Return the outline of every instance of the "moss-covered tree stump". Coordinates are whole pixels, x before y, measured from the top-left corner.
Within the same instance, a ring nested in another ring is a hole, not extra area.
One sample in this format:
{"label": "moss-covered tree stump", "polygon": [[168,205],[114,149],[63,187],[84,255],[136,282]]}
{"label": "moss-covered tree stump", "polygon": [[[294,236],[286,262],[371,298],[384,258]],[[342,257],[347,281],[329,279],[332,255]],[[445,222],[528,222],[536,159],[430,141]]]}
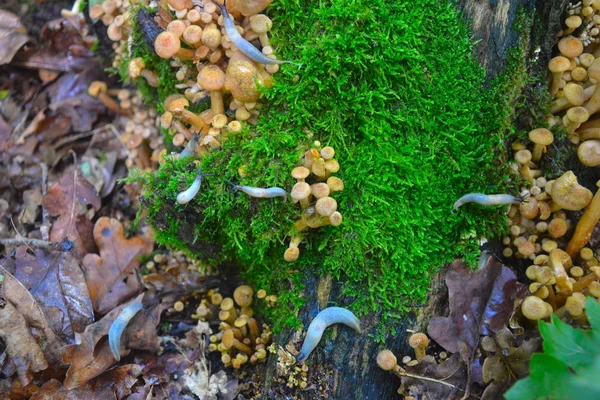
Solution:
{"label": "moss-covered tree stump", "polygon": [[[515,191],[504,162],[504,145],[515,118],[514,105],[533,93],[544,99],[545,83],[531,79],[531,73],[543,75],[565,0],[458,1],[464,20],[454,4],[433,0],[420,2],[379,0],[333,1],[279,0],[267,10],[274,20],[273,40],[282,57],[302,63],[303,69],[284,65],[268,94],[258,122],[201,160],[201,169],[207,175],[197,198],[185,206],[175,204],[175,196],[195,180],[196,170],[189,160],[167,161],[154,177],[147,177],[142,202],[162,244],[185,249],[215,264],[235,262],[244,281],[279,296],[278,307],[266,310],[276,328],[275,342],[302,344],[297,328],[306,327],[319,310],[334,305],[349,308],[360,316],[364,331],[361,336],[345,326],[331,328],[309,360],[309,388],[304,391],[274,383],[275,359],[271,356],[265,376],[265,398],[394,399],[399,382],[394,376],[379,369],[374,361],[378,352],[386,346],[399,356],[413,354],[407,345],[406,328],[422,327],[428,316],[418,312],[428,298],[435,306],[421,309],[437,313],[444,303],[438,268],[459,255],[472,262],[478,258],[478,237],[498,237],[506,227],[502,210],[476,208],[452,213],[452,203],[465,193]],[[315,139],[336,149],[345,190],[336,198],[345,220],[340,227],[325,227],[306,233],[298,262],[285,263],[282,256],[300,213],[299,206],[276,199],[256,199],[232,192],[226,180],[249,186],[291,188],[295,182],[289,174]],[[523,130],[536,122],[533,114],[518,122]],[[473,47],[466,21],[472,21],[474,40],[483,39]]]}

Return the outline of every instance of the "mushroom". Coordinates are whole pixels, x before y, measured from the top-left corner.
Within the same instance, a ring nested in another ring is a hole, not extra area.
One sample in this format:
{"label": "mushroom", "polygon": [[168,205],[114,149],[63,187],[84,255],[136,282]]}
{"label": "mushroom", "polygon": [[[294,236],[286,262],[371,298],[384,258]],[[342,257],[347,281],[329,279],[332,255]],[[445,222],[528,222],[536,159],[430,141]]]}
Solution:
{"label": "mushroom", "polygon": [[580,145],[577,150],[578,157],[581,162],[585,165],[590,167],[594,167],[600,165],[600,140],[587,140]]}
{"label": "mushroom", "polygon": [[329,223],[333,226],[335,227],[340,226],[343,220],[342,215],[340,212],[336,211],[329,216]]}
{"label": "mushroom", "polygon": [[260,98],[259,85],[268,88],[272,86],[273,82],[272,78],[268,72],[266,72],[262,66],[256,64],[249,58],[239,51],[235,51],[230,58],[226,72],[225,89],[231,92],[232,96],[242,103],[255,102]]}
{"label": "mushroom", "polygon": [[584,88],[578,84],[572,83],[567,83],[563,89],[563,96],[553,101],[551,105],[551,112],[555,114],[569,106],[582,106],[585,100],[586,102],[585,93],[586,90],[589,94],[588,99],[592,94],[594,89],[590,87],[584,90]]}
{"label": "mushroom", "polygon": [[93,81],[90,85],[88,89],[88,93],[90,96],[95,97],[110,110],[116,113],[129,114],[125,109],[122,113],[119,106],[107,93],[108,89],[106,83],[101,81]]}
{"label": "mushroom", "polygon": [[252,356],[253,351],[251,350],[252,349],[235,338],[233,330],[229,329],[224,332],[222,339],[222,342],[226,349],[230,349],[233,347],[240,351]]}
{"label": "mushroom", "polygon": [[[600,190],[598,190],[589,204],[578,223],[576,227],[575,231],[566,248],[566,252],[572,257],[575,258],[579,252],[590,240],[592,232],[600,219]],[[600,187],[600,181],[597,182],[597,187]]]}
{"label": "mushroom", "polygon": [[233,294],[233,297],[236,303],[241,307],[246,307],[252,305],[252,299],[254,292],[251,286],[245,285],[241,285],[236,288]]}
{"label": "mushroom", "polygon": [[565,33],[570,33],[576,30],[582,23],[583,22],[581,17],[577,15],[572,15],[565,19],[565,24],[568,28]]}
{"label": "mushroom", "polygon": [[556,286],[562,294],[570,295],[573,291],[573,285],[569,279],[566,270],[570,268],[572,264],[570,256],[563,250],[556,248],[550,251],[549,256],[548,263],[551,268],[556,280]]}
{"label": "mushroom", "polygon": [[554,203],[564,209],[569,210],[579,210],[587,206],[592,199],[592,193],[586,188],[578,184],[576,177],[572,171],[568,171],[553,182],[551,189],[551,195]]}
{"label": "mushroom", "polygon": [[[585,107],[588,111],[590,116],[597,112],[600,108],[600,85],[596,85],[595,89],[590,99],[585,105]],[[588,69],[588,77],[597,81],[600,81],[600,59],[595,59]]]}
{"label": "mushroom", "polygon": [[568,225],[565,219],[559,218],[554,218],[548,223],[547,230],[550,236],[554,238],[559,238],[565,235],[568,229]]}
{"label": "mushroom", "polygon": [[327,184],[332,192],[343,191],[344,189],[344,184],[342,180],[336,177],[331,176],[327,180]]}
{"label": "mushroom", "polygon": [[409,346],[413,348],[415,352],[416,359],[420,361],[425,355],[425,348],[429,345],[429,340],[427,336],[423,333],[415,333],[409,337]]}
{"label": "mushroom", "polygon": [[590,114],[586,108],[580,106],[576,106],[571,108],[567,111],[566,116],[569,122],[566,124],[567,132],[569,137],[572,142],[576,139],[579,141],[579,138],[574,133],[575,131],[581,124],[589,119]]}
{"label": "mushroom", "polygon": [[172,57],[177,57],[188,60],[193,60],[195,57],[195,50],[181,48],[181,43],[179,37],[175,33],[168,31],[163,31],[155,38],[155,50],[158,56],[162,58],[168,59]]}
{"label": "mushroom", "polygon": [[197,77],[198,84],[205,90],[210,91],[211,104],[212,115],[224,114],[223,94],[222,92],[225,82],[225,74],[217,65],[209,65],[202,68]]}
{"label": "mushroom", "polygon": [[391,351],[386,349],[380,352],[377,356],[377,363],[380,368],[387,371],[399,369],[397,363],[397,359]]}
{"label": "mushroom", "polygon": [[245,16],[250,16],[258,14],[271,4],[272,0],[244,0],[242,1],[236,0],[233,8],[238,11]]}
{"label": "mushroom", "polygon": [[262,47],[270,46],[269,39],[267,33],[272,27],[272,22],[269,17],[263,14],[258,14],[250,17],[250,27],[253,31],[257,33]]}
{"label": "mushroom", "polygon": [[547,306],[545,301],[540,298],[536,296],[529,296],[524,299],[521,305],[521,310],[523,314],[527,319],[532,320],[536,320],[543,319],[549,316]]}
{"label": "mushroom", "polygon": [[165,105],[172,114],[176,115],[183,120],[188,123],[192,125],[196,131],[205,134],[209,131],[209,126],[197,115],[193,113],[185,108],[189,106],[189,101],[185,97],[181,97],[171,101]]}
{"label": "mushroom", "polygon": [[328,185],[326,183],[320,182],[321,183],[316,183],[312,185],[311,186],[311,194],[317,199],[327,196],[330,194],[330,189]]}
{"label": "mushroom", "polygon": [[583,53],[583,46],[582,42],[578,39],[572,36],[567,36],[558,41],[558,48],[561,53],[566,57],[573,59],[573,58],[577,57]]}
{"label": "mushroom", "polygon": [[[540,160],[543,152],[547,146],[553,142],[554,138],[552,132],[547,129],[543,128],[539,128],[533,130],[529,132],[529,139],[534,143],[534,147],[532,155],[532,161],[536,162]],[[574,85],[578,87],[578,85]]]}
{"label": "mushroom", "polygon": [[216,49],[221,45],[222,39],[222,35],[219,29],[213,24],[207,26],[202,33],[202,43],[211,49]]}
{"label": "mushroom", "polygon": [[192,9],[194,5],[192,0],[167,0],[167,2],[171,7],[177,11],[180,11],[186,9]]}
{"label": "mushroom", "polygon": [[296,237],[293,237],[291,241],[290,242],[289,246],[284,253],[284,260],[288,262],[292,262],[297,260],[299,256],[299,247],[298,247],[302,239],[301,235]]}
{"label": "mushroom", "polygon": [[558,91],[561,79],[564,72],[568,70],[571,64],[568,58],[562,56],[558,56],[551,59],[548,65],[548,67],[552,74],[553,78],[550,90],[551,95],[555,95]]}
{"label": "mushroom", "polygon": [[292,199],[293,203],[300,202],[301,208],[305,209],[309,206],[310,201],[309,197],[311,193],[311,187],[308,183],[304,182],[297,182],[293,187],[290,195]]}
{"label": "mushroom", "polygon": [[142,58],[139,57],[131,59],[128,65],[128,75],[132,80],[142,76],[147,82],[151,87],[158,87],[159,84],[158,77],[155,73],[149,70],[145,69],[145,63]]}
{"label": "mushroom", "polygon": [[184,31],[182,36],[185,42],[193,46],[197,46],[201,42],[202,38],[203,31],[201,27],[197,25],[191,25],[186,27]]}
{"label": "mushroom", "polygon": [[326,196],[317,200],[315,207],[315,211],[322,216],[328,217],[334,213],[337,209],[337,204],[336,200],[330,197]]}
{"label": "mushroom", "polygon": [[303,166],[298,166],[293,169],[291,174],[293,178],[297,180],[299,182],[304,182],[304,180],[308,177],[310,173],[309,169]]}

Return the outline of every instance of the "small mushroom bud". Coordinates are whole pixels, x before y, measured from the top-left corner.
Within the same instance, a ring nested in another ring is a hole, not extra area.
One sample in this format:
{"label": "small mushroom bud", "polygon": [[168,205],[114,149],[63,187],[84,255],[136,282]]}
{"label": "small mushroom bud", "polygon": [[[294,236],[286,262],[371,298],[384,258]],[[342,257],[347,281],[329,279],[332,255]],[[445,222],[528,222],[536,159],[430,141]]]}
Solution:
{"label": "small mushroom bud", "polygon": [[[534,143],[534,147],[532,155],[532,161],[536,162],[540,160],[543,152],[545,148],[553,142],[554,138],[552,132],[547,129],[543,128],[539,128],[533,130],[529,132],[529,139]],[[578,85],[574,85],[578,87]]]}
{"label": "small mushroom bud", "polygon": [[391,351],[386,349],[380,352],[377,357],[377,363],[380,368],[384,370],[388,371],[392,370],[397,367],[397,359]]}
{"label": "small mushroom bud", "polygon": [[555,95],[558,91],[561,79],[564,72],[568,70],[571,64],[568,58],[562,56],[558,56],[551,59],[548,65],[548,67],[552,74],[553,78],[550,90],[551,95]]}
{"label": "small mushroom bud", "polygon": [[519,206],[519,210],[522,216],[526,218],[531,220],[535,218],[538,214],[539,210],[538,201],[534,198],[529,198],[522,202]]}
{"label": "small mushroom bud", "polygon": [[589,140],[582,143],[578,148],[577,152],[579,160],[585,165],[590,167],[594,167],[600,165],[600,141],[596,140]]}
{"label": "small mushroom bud", "polygon": [[159,84],[158,77],[154,72],[145,69],[145,63],[141,57],[131,59],[128,65],[128,73],[129,77],[133,80],[141,76],[146,80],[151,87],[158,87]]}
{"label": "small mushroom bud", "polygon": [[269,38],[268,37],[267,32],[271,29],[272,25],[272,21],[266,15],[262,14],[258,14],[250,17],[250,27],[253,31],[257,33],[262,47],[270,46]]}
{"label": "small mushroom bud", "polygon": [[344,189],[344,184],[342,180],[336,177],[329,177],[327,180],[327,184],[332,192],[336,192],[345,190]]}
{"label": "small mushroom bud", "polygon": [[337,209],[337,204],[336,200],[330,197],[326,196],[318,199],[315,205],[315,210],[322,216],[328,217],[334,213]]}
{"label": "small mushroom bud", "polygon": [[246,307],[252,304],[252,296],[255,294],[251,286],[245,285],[241,285],[235,289],[234,294],[233,292],[233,297],[238,306],[242,307]]}
{"label": "small mushroom bud", "polygon": [[162,58],[168,59],[172,57],[177,57],[188,60],[192,60],[195,58],[195,54],[194,50],[181,48],[181,43],[179,37],[175,33],[168,31],[163,31],[155,38],[155,50],[158,56]]}

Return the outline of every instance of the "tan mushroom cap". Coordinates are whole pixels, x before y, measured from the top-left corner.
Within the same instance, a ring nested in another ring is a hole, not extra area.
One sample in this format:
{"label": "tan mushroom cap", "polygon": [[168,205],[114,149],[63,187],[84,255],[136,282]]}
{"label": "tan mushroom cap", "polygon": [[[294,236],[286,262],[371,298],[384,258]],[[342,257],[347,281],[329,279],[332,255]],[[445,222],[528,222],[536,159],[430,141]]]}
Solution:
{"label": "tan mushroom cap", "polygon": [[594,167],[600,165],[600,141],[596,140],[589,140],[582,143],[578,148],[577,152],[579,160],[585,165],[590,167]]}
{"label": "tan mushroom cap", "polygon": [[179,37],[172,32],[168,31],[163,31],[156,37],[155,42],[155,51],[159,57],[167,59],[173,57],[181,48],[181,43]]}
{"label": "tan mushroom cap", "polygon": [[331,197],[326,196],[318,199],[315,205],[315,209],[320,215],[328,217],[334,213],[337,209],[337,204],[336,200]]}
{"label": "tan mushroom cap", "polygon": [[329,221],[332,226],[339,226],[343,222],[343,218],[341,213],[337,211],[334,211],[329,217]]}
{"label": "tan mushroom cap", "polygon": [[284,260],[288,262],[296,261],[298,259],[300,252],[298,247],[288,247],[284,253]]}
{"label": "tan mushroom cap", "polygon": [[578,184],[576,177],[572,171],[568,171],[557,179],[555,181],[552,185],[551,192],[551,196],[554,203],[567,210],[578,210],[582,209],[588,205],[592,199],[592,194],[590,190]]}
{"label": "tan mushroom cap", "polygon": [[99,94],[107,92],[107,85],[105,82],[99,81],[93,81],[90,85],[88,89],[88,94],[93,97],[97,97]]}
{"label": "tan mushroom cap", "polygon": [[[556,56],[549,61],[548,67],[551,72],[564,72],[568,70],[571,64],[569,59],[565,57],[561,56]],[[589,75],[589,70],[588,73]]]}
{"label": "tan mushroom cap", "polygon": [[241,307],[246,307],[252,304],[252,298],[254,294],[254,290],[248,285],[241,285],[236,288],[233,294],[233,297],[236,303]]}
{"label": "tan mushroom cap", "polygon": [[298,166],[293,169],[291,174],[293,178],[298,180],[302,180],[306,179],[309,175],[311,171],[307,168],[303,166]]}
{"label": "tan mushroom cap", "polygon": [[582,19],[580,16],[576,15],[572,15],[565,20],[565,25],[569,28],[574,30],[575,29],[579,27],[582,23]]}
{"label": "tan mushroom cap", "polygon": [[128,74],[131,79],[134,79],[140,76],[145,67],[145,63],[141,57],[131,59],[128,65]]}
{"label": "tan mushroom cap", "polygon": [[558,48],[561,53],[565,56],[569,58],[574,58],[579,56],[583,51],[583,45],[581,41],[573,36],[567,36],[558,41]]}
{"label": "tan mushroom cap", "polygon": [[190,9],[192,8],[194,4],[193,4],[192,0],[167,0],[167,3],[173,8],[178,11],[180,11],[184,9]]}
{"label": "tan mushroom cap", "polygon": [[563,89],[564,96],[572,106],[579,106],[583,104],[585,100],[585,95],[583,87],[577,84],[573,83],[567,83]]}
{"label": "tan mushroom cap", "polygon": [[[545,146],[552,144],[554,140],[554,136],[551,131],[545,128],[538,128],[529,132],[528,136],[533,143],[538,144]],[[576,86],[580,87],[577,84]]]}
{"label": "tan mushroom cap", "polygon": [[335,192],[344,190],[344,185],[343,181],[339,178],[335,177],[332,176],[327,179],[327,184],[329,187],[331,191]]}
{"label": "tan mushroom cap", "polygon": [[273,85],[273,80],[270,74],[261,66],[256,63],[239,51],[235,51],[232,55],[227,66],[225,88],[230,91],[233,97],[239,101],[244,103],[257,101],[260,96],[259,85],[269,89]]}
{"label": "tan mushroom cap", "polygon": [[575,123],[582,123],[588,120],[590,115],[587,109],[583,107],[577,106],[578,107],[573,107],[568,110],[566,114],[569,120]]}
{"label": "tan mushroom cap", "polygon": [[388,351],[387,349],[380,352],[377,357],[377,363],[380,368],[387,371],[391,370],[395,368],[397,364],[397,359],[393,353],[389,350]]}
{"label": "tan mushroom cap", "polygon": [[[234,8],[238,10],[242,15],[246,16],[250,16],[255,15],[261,12],[271,4],[272,0],[236,0],[232,3],[234,3]],[[228,3],[228,10],[229,8],[229,1]]]}
{"label": "tan mushroom cap", "polygon": [[531,320],[537,320],[545,318],[547,315],[547,310],[546,303],[540,298],[536,296],[530,296],[526,297],[521,306],[521,311],[525,317]]}
{"label": "tan mushroom cap", "polygon": [[412,335],[411,335],[409,339],[409,346],[413,348],[413,349],[418,348],[424,348],[428,346],[429,344],[429,338],[423,333],[416,333]]}
{"label": "tan mushroom cap", "polygon": [[312,185],[311,186],[311,192],[314,197],[318,199],[329,195],[330,193],[330,189],[328,185],[326,183],[320,182],[321,183],[316,183]]}
{"label": "tan mushroom cap", "polygon": [[263,14],[258,14],[250,17],[250,26],[253,31],[257,33],[265,33],[269,31],[272,27],[272,22],[269,17]]}
{"label": "tan mushroom cap", "polygon": [[225,82],[225,74],[218,66],[214,65],[210,65],[203,68],[199,73],[197,77],[197,81],[200,86],[205,90],[211,91],[215,91],[222,90],[224,86]]}
{"label": "tan mushroom cap", "polygon": [[167,104],[168,111],[177,114],[182,112],[186,109],[185,108],[189,106],[189,102],[185,97],[181,97],[179,98],[174,99]]}
{"label": "tan mushroom cap", "polygon": [[300,200],[307,198],[311,193],[311,187],[308,183],[304,182],[297,182],[293,187],[291,191],[290,195],[293,201],[294,202],[298,202]]}
{"label": "tan mushroom cap", "polygon": [[331,146],[327,146],[323,148],[322,148],[320,152],[321,156],[324,160],[328,160],[332,159],[335,155],[335,151]]}

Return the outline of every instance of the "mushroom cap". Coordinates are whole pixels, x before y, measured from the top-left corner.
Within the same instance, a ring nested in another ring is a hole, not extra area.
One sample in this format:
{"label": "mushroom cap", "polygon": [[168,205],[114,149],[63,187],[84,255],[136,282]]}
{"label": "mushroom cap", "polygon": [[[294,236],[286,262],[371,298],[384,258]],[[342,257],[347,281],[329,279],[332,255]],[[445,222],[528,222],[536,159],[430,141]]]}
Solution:
{"label": "mushroom cap", "polygon": [[164,129],[168,129],[171,125],[173,120],[173,115],[170,111],[166,111],[161,115],[160,120],[161,127]]}
{"label": "mushroom cap", "polygon": [[343,218],[341,213],[337,211],[334,211],[329,217],[330,224],[335,227],[341,225]]}
{"label": "mushroom cap", "polygon": [[168,104],[168,111],[169,111],[175,114],[179,114],[185,110],[185,108],[189,106],[189,102],[185,97],[181,97],[173,100]]}
{"label": "mushroom cap", "polygon": [[303,166],[298,166],[293,169],[291,174],[293,178],[298,180],[302,180],[308,177],[310,173],[309,169]]}
{"label": "mushroom cap", "polygon": [[389,350],[388,351],[387,349],[380,352],[377,357],[377,363],[380,368],[387,371],[392,370],[397,364],[397,359],[393,353]]}
{"label": "mushroom cap", "polygon": [[[538,128],[529,132],[529,138],[533,143],[542,145],[547,146],[553,143],[554,137],[552,132],[545,128]],[[582,88],[578,85],[573,85],[580,88]]]}
{"label": "mushroom cap", "polygon": [[285,261],[290,262],[296,261],[298,259],[300,252],[298,247],[290,247],[286,249],[284,253],[284,257]]}
{"label": "mushroom cap", "polygon": [[[565,57],[561,56],[558,56],[551,59],[548,65],[549,70],[554,73],[557,72],[563,72],[569,69],[569,68],[571,64],[569,59]],[[589,75],[589,70],[588,73]]]}
{"label": "mushroom cap", "polygon": [[[579,106],[583,104],[585,100],[585,96],[583,87],[577,84],[573,83],[567,83],[563,89],[564,96],[569,102],[571,104],[575,106]],[[539,129],[544,129],[543,127]]]}
{"label": "mushroom cap", "polygon": [[316,210],[320,215],[328,217],[334,213],[337,209],[337,204],[336,200],[331,197],[326,196],[318,199],[315,205]]}
{"label": "mushroom cap", "polygon": [[222,35],[219,29],[213,27],[205,28],[202,34],[202,43],[208,47],[212,49],[216,49],[221,44],[222,40]]}
{"label": "mushroom cap", "polygon": [[568,36],[559,40],[558,45],[559,51],[565,56],[569,58],[574,58],[579,56],[583,51],[583,45],[581,41],[573,36]]}
{"label": "mushroom cap", "polygon": [[291,198],[295,202],[302,200],[306,198],[310,195],[311,191],[311,188],[309,184],[305,182],[297,182],[293,187],[290,193]]}
{"label": "mushroom cap", "polygon": [[258,85],[268,88],[272,86],[273,82],[271,75],[260,66],[255,63],[249,58],[239,51],[235,51],[232,55],[229,61],[226,72],[225,89],[231,92],[232,96],[239,101],[244,103],[257,101],[260,96]]}
{"label": "mushroom cap", "polygon": [[269,31],[272,27],[272,22],[269,17],[263,14],[258,14],[250,17],[250,26],[253,31],[257,33],[265,33]]}
{"label": "mushroom cap", "polygon": [[335,173],[339,171],[340,167],[340,166],[337,160],[333,159],[327,159],[329,160],[325,160],[324,166],[325,164],[325,169],[331,173]]}
{"label": "mushroom cap", "polygon": [[168,59],[174,56],[181,48],[181,43],[179,37],[172,32],[168,31],[163,31],[156,37],[155,42],[155,50],[158,56],[162,58]]}
{"label": "mushroom cap", "polygon": [[246,285],[241,285],[236,288],[233,294],[233,297],[236,303],[241,307],[246,307],[252,304],[252,298],[254,294],[254,290],[250,286]]}
{"label": "mushroom cap", "polygon": [[600,80],[600,58],[596,58],[588,68],[587,72],[589,77],[596,80]]}
{"label": "mushroom cap", "polygon": [[191,9],[193,6],[193,2],[190,0],[167,0],[167,3],[176,10],[180,11],[184,9]]}
{"label": "mushroom cap", "polygon": [[327,184],[330,188],[330,190],[334,192],[338,191],[342,191],[344,188],[344,184],[343,182],[340,178],[332,176],[327,179]]}
{"label": "mushroom cap", "polygon": [[134,79],[140,76],[142,72],[145,67],[145,63],[141,57],[139,57],[131,59],[128,65],[128,74],[131,79]]}
{"label": "mushroom cap", "polygon": [[580,16],[576,15],[572,15],[565,20],[565,23],[568,28],[575,29],[579,27],[582,23],[582,19]]}
{"label": "mushroom cap", "polygon": [[418,332],[410,336],[409,341],[409,346],[413,348],[424,348],[428,346],[429,342],[428,336],[423,333]]}
{"label": "mushroom cap", "polygon": [[96,97],[101,93],[105,93],[107,90],[107,86],[105,82],[99,81],[93,81],[90,85],[88,89],[88,94],[94,97]]}
{"label": "mushroom cap", "polygon": [[520,150],[514,155],[515,161],[516,161],[520,164],[526,164],[530,162],[532,158],[532,153],[528,150],[524,149],[526,150]]}
{"label": "mushroom cap", "polygon": [[318,199],[329,195],[330,194],[330,190],[329,186],[325,183],[323,182],[319,182],[321,183],[316,183],[312,185],[311,186],[311,192],[314,197]]}
{"label": "mushroom cap", "polygon": [[323,148],[322,148],[320,152],[321,157],[326,160],[328,160],[332,159],[335,155],[335,151],[331,146],[327,146]]}
{"label": "mushroom cap", "polygon": [[578,184],[576,177],[572,171],[567,171],[567,172],[557,179],[556,179],[551,188],[551,197],[554,202],[564,209],[569,210],[580,210],[587,206],[591,201],[593,196],[590,190]]}
{"label": "mushroom cap", "polygon": [[578,148],[577,152],[579,160],[585,165],[590,167],[594,167],[600,165],[600,141],[596,140],[590,140],[582,142]]}
{"label": "mushroom cap", "polygon": [[540,298],[536,296],[527,296],[521,305],[522,312],[525,317],[531,320],[536,320],[541,319],[546,317],[547,313],[547,309],[544,301]]}
{"label": "mushroom cap", "polygon": [[271,4],[272,0],[245,0],[241,1],[237,0],[233,3],[235,3],[235,7],[242,15],[247,16],[251,16],[257,14],[261,12]]}
{"label": "mushroom cap", "polygon": [[232,298],[228,297],[226,298],[225,298],[221,301],[220,308],[225,311],[231,310],[234,306],[234,302]]}
{"label": "mushroom cap", "polygon": [[200,86],[205,90],[211,91],[215,91],[222,90],[224,86],[225,82],[226,75],[218,66],[214,65],[210,65],[203,68],[199,73],[197,77],[197,81]]}
{"label": "mushroom cap", "polygon": [[577,123],[581,123],[586,121],[588,120],[590,115],[588,110],[584,107],[578,106],[574,107],[572,107],[567,111],[566,115],[570,121]]}
{"label": "mushroom cap", "polygon": [[229,329],[224,332],[224,333],[222,337],[221,342],[227,349],[231,349],[233,347],[234,341],[235,339],[233,330]]}

